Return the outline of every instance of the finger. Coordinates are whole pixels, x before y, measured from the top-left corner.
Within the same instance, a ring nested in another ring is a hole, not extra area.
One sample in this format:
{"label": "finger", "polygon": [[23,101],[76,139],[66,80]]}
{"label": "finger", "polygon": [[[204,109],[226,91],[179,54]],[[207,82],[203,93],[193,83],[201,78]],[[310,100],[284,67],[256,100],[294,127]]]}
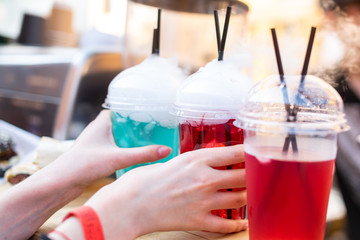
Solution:
{"label": "finger", "polygon": [[216,170],[216,177],[218,181],[219,185],[218,184],[219,189],[224,189],[241,188],[246,187],[246,176],[245,169],[233,169],[229,170]]}
{"label": "finger", "polygon": [[88,124],[88,126],[93,126],[91,127],[92,129],[97,128],[102,128],[104,127],[104,123],[108,123],[108,125],[111,125],[110,116],[110,110],[102,110],[96,117],[95,119]]}
{"label": "finger", "polygon": [[106,109],[107,110],[101,110],[97,117],[96,116],[95,120],[98,119],[109,119],[111,115],[111,111]]}
{"label": "finger", "polygon": [[211,210],[220,209],[236,209],[245,206],[247,202],[247,194],[246,190],[238,191],[229,191],[223,190],[225,191],[220,191],[215,194],[214,197],[209,200],[209,206],[211,206]]}
{"label": "finger", "polygon": [[166,146],[153,145],[149,145],[149,146],[130,148],[118,148],[115,153],[115,155],[118,155],[115,165],[115,168],[118,169],[125,168],[134,165],[142,163],[153,162],[161,159],[167,156],[171,153],[171,148]]}
{"label": "finger", "polygon": [[207,218],[206,216],[204,223],[207,227],[206,229],[202,229],[204,230],[212,232],[225,233],[230,233],[239,232],[248,229],[248,221],[244,219],[240,219],[234,220],[230,219],[226,219],[213,215],[210,212]]}
{"label": "finger", "polygon": [[84,143],[93,142],[99,140],[104,141],[104,136],[106,136],[105,139],[109,139],[114,145],[115,143],[112,134],[112,128],[110,116],[110,111],[108,110],[102,110],[94,120],[88,124],[88,125],[82,132],[78,138],[77,137],[76,143],[80,143],[78,142]]}
{"label": "finger", "polygon": [[233,146],[213,148],[201,149],[197,151],[202,151],[206,152],[207,156],[207,164],[212,167],[217,167],[226,166],[239,163],[244,161],[244,154],[243,145],[241,144]]}

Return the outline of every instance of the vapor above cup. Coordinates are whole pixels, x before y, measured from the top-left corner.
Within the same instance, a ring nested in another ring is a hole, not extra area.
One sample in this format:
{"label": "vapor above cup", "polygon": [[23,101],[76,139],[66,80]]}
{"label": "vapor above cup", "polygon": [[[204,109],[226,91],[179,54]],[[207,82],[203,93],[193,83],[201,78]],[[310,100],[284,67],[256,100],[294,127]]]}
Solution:
{"label": "vapor above cup", "polygon": [[[324,239],[326,216],[329,196],[332,183],[337,146],[337,136],[339,132],[348,130],[343,109],[343,101],[335,89],[321,79],[310,75],[305,76],[304,87],[299,90],[300,76],[284,76],[290,103],[290,109],[296,108],[293,104],[297,102],[297,110],[296,122],[288,121],[288,113],[283,101],[282,86],[279,75],[273,75],[257,83],[249,92],[235,124],[244,129],[244,142],[245,156],[249,227],[250,239]],[[296,135],[297,151],[289,149],[286,153],[283,150],[284,141],[289,134]]]}
{"label": "vapor above cup", "polygon": [[[194,74],[188,77],[177,93],[174,107],[174,111],[177,116],[179,124],[180,146],[180,152],[182,153],[202,148],[230,146],[243,143],[243,133],[242,129],[235,127],[233,123],[241,105],[244,97],[252,85],[252,80],[240,71],[238,65],[228,61],[220,61],[214,60]],[[245,218],[246,214],[246,207],[238,209],[221,209],[212,211],[213,214],[220,216],[224,218],[233,219]],[[218,169],[244,168],[244,164],[240,163],[232,166],[224,166]],[[231,191],[234,189],[224,190],[222,191]]]}
{"label": "vapor above cup", "polygon": [[[170,112],[173,103],[175,99],[175,94],[182,81],[185,79],[185,75],[178,66],[175,59],[168,59],[162,58],[157,55],[151,55],[138,65],[134,66],[123,71],[113,79],[108,88],[108,92],[104,107],[110,109],[112,118],[114,139],[117,145],[124,148],[137,147],[155,144],[166,145],[172,148],[172,153],[166,158],[161,160],[162,163],[178,155],[179,151],[178,131],[176,119]],[[137,166],[117,171],[117,176],[121,175],[125,172]]]}

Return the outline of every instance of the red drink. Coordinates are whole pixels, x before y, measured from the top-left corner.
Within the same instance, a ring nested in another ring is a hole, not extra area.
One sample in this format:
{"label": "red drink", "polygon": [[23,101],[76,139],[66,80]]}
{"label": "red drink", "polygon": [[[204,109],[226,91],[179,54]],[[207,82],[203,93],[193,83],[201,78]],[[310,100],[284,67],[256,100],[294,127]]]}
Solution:
{"label": "red drink", "polygon": [[324,239],[326,223],[326,216],[335,165],[335,159],[337,151],[337,139],[338,133],[348,130],[344,113],[342,99],[333,87],[321,79],[314,76],[304,74],[300,76],[272,75],[258,82],[248,93],[239,112],[237,120],[245,131],[244,147],[245,153],[247,198],[250,240],[296,239],[313,240]]}
{"label": "red drink", "polygon": [[[202,148],[220,147],[241,144],[243,143],[243,130],[233,125],[234,119],[231,119],[226,122],[219,124],[214,124],[194,122],[186,121],[180,124],[179,128],[180,144],[180,153],[182,153]],[[229,209],[213,210],[212,213],[221,217],[229,219],[237,219],[242,218],[243,220],[246,216],[246,206],[239,209]],[[240,163],[234,165],[221,167],[217,169],[237,169],[246,167],[244,163]],[[238,189],[225,189],[220,191],[239,191],[244,189],[242,188]]]}
{"label": "red drink", "polygon": [[[283,159],[279,160],[256,156],[247,153],[245,154],[248,207],[248,212],[250,235],[250,239],[255,240],[270,239],[323,239],[325,230],[327,208],[333,176],[335,159],[309,161],[309,159],[314,159],[314,153],[303,154],[301,151],[298,157],[298,161]],[[261,156],[277,156],[272,153],[281,153],[281,148],[276,149],[262,148],[257,150]]]}

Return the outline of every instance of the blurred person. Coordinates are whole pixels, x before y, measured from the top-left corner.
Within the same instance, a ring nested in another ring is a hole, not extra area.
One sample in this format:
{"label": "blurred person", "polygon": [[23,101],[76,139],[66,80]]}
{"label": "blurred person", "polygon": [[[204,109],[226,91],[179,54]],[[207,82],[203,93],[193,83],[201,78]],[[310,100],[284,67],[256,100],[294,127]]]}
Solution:
{"label": "blurred person", "polygon": [[360,222],[360,0],[322,0],[321,3],[330,22],[329,26],[334,30],[344,47],[344,54],[343,58],[334,69],[329,70],[328,73],[335,82],[335,87],[343,98],[346,117],[351,128],[350,131],[340,134],[338,143],[339,145],[338,154],[336,162],[336,173],[339,186],[343,196],[347,211],[347,231],[349,239],[360,240],[360,230],[359,226]]}
{"label": "blurred person", "polygon": [[[112,183],[102,188],[84,204],[94,210],[95,214],[99,219],[101,228],[106,239],[116,239],[120,236],[124,239],[133,239],[144,234],[157,231],[176,230],[203,230],[215,232],[236,232],[247,228],[247,220],[229,220],[214,216],[209,212],[213,209],[239,207],[246,204],[246,190],[239,193],[231,192],[219,192],[220,189],[245,187],[245,170],[216,170],[215,167],[232,164],[244,161],[244,154],[242,145],[231,147],[204,149],[180,155],[166,163],[140,167],[128,172]],[[104,109],[99,115],[80,135],[71,149],[63,154],[53,162],[3,193],[0,199],[0,239],[27,239],[33,235],[46,220],[59,209],[80,195],[92,182],[110,175],[119,169],[140,163],[155,161],[167,156],[171,151],[170,147],[162,146],[150,146],[135,148],[118,148],[113,140],[110,112]],[[78,219],[74,217],[70,217],[57,227],[57,231],[49,234],[50,239],[84,239],[84,230]],[[65,238],[59,232],[66,234]]]}

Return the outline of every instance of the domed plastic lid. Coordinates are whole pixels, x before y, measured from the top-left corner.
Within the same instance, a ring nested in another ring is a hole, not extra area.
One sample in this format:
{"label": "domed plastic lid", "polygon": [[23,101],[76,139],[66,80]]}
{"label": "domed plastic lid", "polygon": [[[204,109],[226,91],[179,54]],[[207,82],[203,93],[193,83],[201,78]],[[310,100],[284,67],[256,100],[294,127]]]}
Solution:
{"label": "domed plastic lid", "polygon": [[[290,128],[292,132],[298,134],[303,133],[307,134],[323,132],[327,133],[344,131],[348,129],[343,111],[343,102],[337,91],[331,86],[320,78],[314,76],[308,75],[304,78],[303,86],[299,88],[302,76],[284,76],[286,86],[280,82],[280,75],[272,75],[257,83],[249,92],[238,117],[238,123],[243,129],[268,132],[279,131],[289,131]],[[288,97],[288,106],[284,104],[286,98],[286,92]],[[298,114],[290,114],[296,112]]]}
{"label": "domed plastic lid", "polygon": [[181,86],[176,95],[176,100],[174,106],[174,112],[178,117],[194,118],[217,119],[229,119],[229,117],[235,117],[236,113],[238,113],[245,96],[253,84],[252,80],[240,71],[238,67],[230,62],[214,60],[186,79],[186,81]]}
{"label": "domed plastic lid", "polygon": [[152,111],[161,110],[169,110],[174,102],[176,92],[184,79],[185,79],[185,75],[180,68],[179,68],[175,59],[168,59],[162,58],[156,55],[151,55],[138,65],[125,70],[116,76],[109,85],[107,97],[105,101],[104,107],[115,111],[124,110],[148,110]]}

